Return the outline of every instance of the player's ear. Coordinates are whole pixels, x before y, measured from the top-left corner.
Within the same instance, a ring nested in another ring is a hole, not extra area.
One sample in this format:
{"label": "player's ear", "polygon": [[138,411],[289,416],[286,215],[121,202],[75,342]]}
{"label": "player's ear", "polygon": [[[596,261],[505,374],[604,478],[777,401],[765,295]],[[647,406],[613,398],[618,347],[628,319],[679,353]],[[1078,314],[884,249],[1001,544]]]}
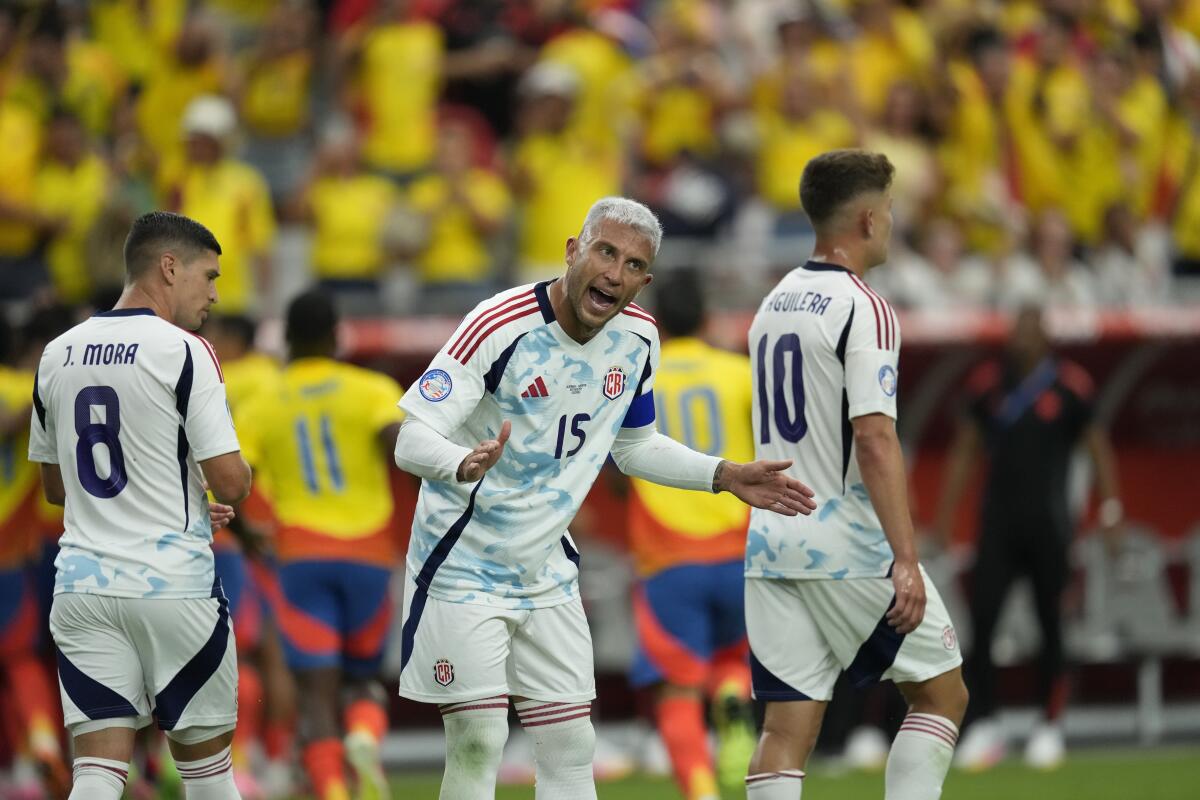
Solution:
{"label": "player's ear", "polygon": [[566,243],[565,256],[567,266],[572,265],[580,249],[580,244],[577,237],[569,237]]}
{"label": "player's ear", "polygon": [[861,213],[860,221],[861,227],[864,237],[868,240],[872,238],[875,230],[876,222],[873,209],[866,207]]}
{"label": "player's ear", "polygon": [[169,285],[174,285],[176,278],[176,273],[179,266],[178,260],[172,252],[164,252],[160,257],[159,264],[159,268],[165,282]]}

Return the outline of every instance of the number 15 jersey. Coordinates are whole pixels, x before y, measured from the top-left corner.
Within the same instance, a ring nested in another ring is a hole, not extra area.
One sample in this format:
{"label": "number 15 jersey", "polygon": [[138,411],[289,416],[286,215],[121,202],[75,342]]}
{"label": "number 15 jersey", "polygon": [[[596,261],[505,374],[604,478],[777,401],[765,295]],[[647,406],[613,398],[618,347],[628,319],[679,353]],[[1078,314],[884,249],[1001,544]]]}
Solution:
{"label": "number 15 jersey", "polygon": [[898,322],[889,305],[852,272],[838,265],[810,261],[785,276],[763,301],[750,328],[749,341],[753,380],[753,430],[757,459],[793,459],[789,473],[814,489],[817,508],[811,516],[788,517],[752,508],[746,551],[745,576],[758,578],[833,579],[886,576],[894,556],[871,504],[854,455],[852,418],[880,412],[895,420],[900,336]]}
{"label": "number 15 jersey", "polygon": [[97,314],[46,345],[36,377],[29,453],[30,461],[60,465],[66,498],[64,528],[56,569],[55,593],[75,592],[122,597],[196,598],[213,596],[214,580],[210,521],[199,461],[239,450],[218,362],[207,342],[154,315],[149,309],[124,309]]}

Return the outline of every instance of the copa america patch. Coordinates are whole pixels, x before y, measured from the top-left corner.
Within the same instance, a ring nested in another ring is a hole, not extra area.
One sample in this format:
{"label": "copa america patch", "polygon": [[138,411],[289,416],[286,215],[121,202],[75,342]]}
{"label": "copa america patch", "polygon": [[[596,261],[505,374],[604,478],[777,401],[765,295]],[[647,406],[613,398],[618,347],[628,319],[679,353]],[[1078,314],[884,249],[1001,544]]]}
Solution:
{"label": "copa america patch", "polygon": [[895,396],[897,389],[897,375],[895,369],[889,365],[885,365],[879,370],[878,377],[879,383],[884,394],[890,397]]}
{"label": "copa america patch", "polygon": [[948,650],[954,650],[957,646],[957,640],[956,633],[952,626],[947,625],[943,630],[942,635],[943,646]]}
{"label": "copa america patch", "polygon": [[434,678],[437,683],[443,686],[447,686],[454,681],[454,669],[452,663],[446,659],[438,659],[434,665]]}
{"label": "copa america patch", "polygon": [[603,393],[610,400],[615,399],[623,393],[626,383],[626,376],[624,371],[618,366],[614,366],[606,373],[603,383]]}
{"label": "copa america patch", "polygon": [[450,376],[446,371],[439,369],[431,369],[422,376],[418,382],[419,391],[424,398],[431,402],[439,402],[449,396],[452,390],[452,381]]}

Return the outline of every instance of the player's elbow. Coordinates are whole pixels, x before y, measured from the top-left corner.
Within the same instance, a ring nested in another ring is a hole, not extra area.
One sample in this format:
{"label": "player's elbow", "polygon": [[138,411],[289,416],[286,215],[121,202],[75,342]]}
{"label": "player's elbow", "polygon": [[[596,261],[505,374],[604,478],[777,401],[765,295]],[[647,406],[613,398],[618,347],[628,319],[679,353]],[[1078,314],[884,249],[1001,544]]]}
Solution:
{"label": "player's elbow", "polygon": [[201,465],[210,491],[219,502],[231,505],[239,503],[249,495],[251,484],[251,469],[239,452],[233,452],[207,460]]}
{"label": "player's elbow", "polygon": [[854,443],[857,456],[860,464],[871,463],[878,463],[887,459],[895,452],[898,442],[894,427],[889,418],[886,424],[881,424],[877,421],[866,422],[861,424],[858,418],[854,422]]}

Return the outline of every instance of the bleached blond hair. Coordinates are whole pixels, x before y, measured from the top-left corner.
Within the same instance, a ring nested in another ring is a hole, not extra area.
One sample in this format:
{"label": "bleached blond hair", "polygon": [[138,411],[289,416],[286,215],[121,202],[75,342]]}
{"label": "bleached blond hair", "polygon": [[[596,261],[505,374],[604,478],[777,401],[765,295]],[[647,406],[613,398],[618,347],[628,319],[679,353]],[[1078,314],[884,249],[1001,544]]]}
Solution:
{"label": "bleached blond hair", "polygon": [[630,226],[650,242],[653,256],[657,256],[663,236],[661,223],[648,207],[632,199],[621,197],[605,197],[596,201],[589,210],[585,218],[579,237],[580,244],[585,249],[590,246],[597,236],[600,224],[607,220]]}

